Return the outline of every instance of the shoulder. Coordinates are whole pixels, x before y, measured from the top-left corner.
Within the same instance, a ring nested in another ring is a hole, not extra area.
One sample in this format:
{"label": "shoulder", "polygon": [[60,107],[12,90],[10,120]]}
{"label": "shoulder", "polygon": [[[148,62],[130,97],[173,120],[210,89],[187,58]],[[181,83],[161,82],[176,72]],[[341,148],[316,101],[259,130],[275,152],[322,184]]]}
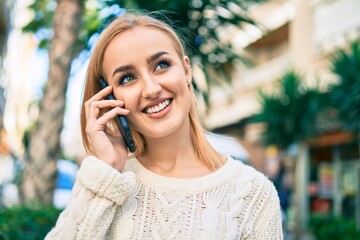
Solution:
{"label": "shoulder", "polygon": [[232,198],[234,214],[240,221],[243,231],[243,238],[260,239],[269,238],[269,236],[274,239],[282,239],[281,222],[281,215],[279,197],[272,181],[265,175],[251,166],[238,162],[236,164],[241,171],[236,178],[235,182],[236,188],[234,192],[234,197]]}
{"label": "shoulder", "polygon": [[240,161],[231,158],[228,160],[232,161],[233,168],[237,170],[237,174],[234,175],[237,184],[239,189],[244,187],[248,189],[250,195],[268,198],[268,197],[276,199],[278,198],[277,192],[272,181],[265,175],[261,172],[257,170],[253,167]]}
{"label": "shoulder", "polygon": [[243,180],[244,181],[250,181],[257,180],[262,182],[266,182],[270,181],[264,174],[256,169],[252,166],[248,164],[238,160],[236,160],[231,157],[227,157],[227,164],[231,166],[231,169],[233,169],[236,177]]}

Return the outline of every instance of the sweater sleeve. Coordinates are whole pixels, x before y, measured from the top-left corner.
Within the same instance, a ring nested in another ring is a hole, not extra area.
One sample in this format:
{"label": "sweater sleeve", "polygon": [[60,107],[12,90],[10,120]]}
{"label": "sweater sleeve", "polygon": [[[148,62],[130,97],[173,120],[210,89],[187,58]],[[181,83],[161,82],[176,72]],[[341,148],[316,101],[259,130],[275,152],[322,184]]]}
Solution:
{"label": "sweater sleeve", "polygon": [[271,181],[266,179],[263,190],[264,196],[262,204],[262,208],[259,213],[258,221],[255,222],[255,239],[264,239],[279,240],[283,239],[282,219],[279,200],[277,192],[274,186]]}
{"label": "sweater sleeve", "polygon": [[107,164],[93,156],[85,158],[76,176],[76,181],[73,188],[71,198],[68,204],[64,210],[60,215],[55,226],[47,235],[45,239],[85,239],[104,239],[107,231],[113,219],[117,207],[123,204],[129,194],[135,189],[136,183],[134,173],[130,172],[121,173]]}

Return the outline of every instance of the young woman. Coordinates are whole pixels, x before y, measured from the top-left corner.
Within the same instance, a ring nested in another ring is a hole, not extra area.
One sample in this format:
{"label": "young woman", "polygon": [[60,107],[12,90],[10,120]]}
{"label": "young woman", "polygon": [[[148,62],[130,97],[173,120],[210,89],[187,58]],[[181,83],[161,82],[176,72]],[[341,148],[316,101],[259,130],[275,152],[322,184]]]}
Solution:
{"label": "young woman", "polygon": [[[274,186],[264,175],[234,159],[224,156],[215,151],[207,141],[196,114],[195,96],[192,87],[192,76],[190,61],[178,36],[170,26],[148,15],[126,13],[112,22],[103,32],[93,52],[87,73],[81,120],[84,145],[89,154],[84,160],[78,173],[71,200],[60,216],[54,229],[47,235],[47,239],[226,239],[282,239],[281,217],[278,197]],[[130,155],[113,119],[118,115],[125,115],[130,124],[136,147],[135,153]],[[104,78],[110,87],[101,90],[98,78]],[[117,100],[105,100],[111,92]]]}

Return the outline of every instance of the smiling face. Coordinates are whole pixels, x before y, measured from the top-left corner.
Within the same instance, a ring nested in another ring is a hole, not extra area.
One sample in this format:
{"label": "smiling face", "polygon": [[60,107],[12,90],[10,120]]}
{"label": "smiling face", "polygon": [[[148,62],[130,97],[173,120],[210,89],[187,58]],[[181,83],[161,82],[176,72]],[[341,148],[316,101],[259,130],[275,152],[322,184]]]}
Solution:
{"label": "smiling face", "polygon": [[191,81],[191,73],[188,57],[179,56],[178,52],[175,47],[173,40],[161,31],[153,27],[136,26],[117,35],[110,43],[105,51],[103,65],[103,75],[110,85],[112,85],[115,97],[124,101],[126,109],[130,110],[130,114],[127,117],[132,128],[143,134],[145,138],[155,138],[164,137],[176,132],[190,129],[189,118],[189,114],[191,103],[191,92],[188,85]]}

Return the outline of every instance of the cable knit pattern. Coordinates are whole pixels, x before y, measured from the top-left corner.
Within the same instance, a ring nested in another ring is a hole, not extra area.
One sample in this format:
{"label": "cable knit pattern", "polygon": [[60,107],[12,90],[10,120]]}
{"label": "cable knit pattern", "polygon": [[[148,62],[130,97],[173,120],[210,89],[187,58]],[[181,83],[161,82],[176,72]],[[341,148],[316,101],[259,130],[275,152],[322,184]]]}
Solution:
{"label": "cable knit pattern", "polygon": [[[281,218],[279,200],[273,184],[263,175],[251,167],[229,157],[223,167],[208,175],[201,177],[189,179],[176,179],[158,175],[144,168],[137,159],[131,159],[126,162],[125,173],[120,173],[96,158],[90,157],[85,159],[77,175],[77,181],[73,190],[73,196],[70,202],[59,218],[55,228],[48,234],[47,239],[159,239],[229,239],[282,239]],[[136,184],[133,177],[136,176]]]}
{"label": "cable knit pattern", "polygon": [[76,181],[72,191],[72,197],[65,210],[61,213],[54,229],[44,239],[104,239],[108,228],[112,221],[116,210],[119,206],[123,204],[126,198],[136,187],[135,175],[131,172],[120,173],[102,161],[97,159],[93,155],[85,158],[76,176]]}
{"label": "cable knit pattern", "polygon": [[131,172],[125,172],[124,174],[120,174],[116,169],[110,167],[105,163],[99,160],[92,156],[85,159],[88,163],[81,168],[77,174],[77,178],[78,182],[86,188],[100,196],[108,199],[114,201],[117,205],[121,205],[125,199],[135,186],[135,175]]}

